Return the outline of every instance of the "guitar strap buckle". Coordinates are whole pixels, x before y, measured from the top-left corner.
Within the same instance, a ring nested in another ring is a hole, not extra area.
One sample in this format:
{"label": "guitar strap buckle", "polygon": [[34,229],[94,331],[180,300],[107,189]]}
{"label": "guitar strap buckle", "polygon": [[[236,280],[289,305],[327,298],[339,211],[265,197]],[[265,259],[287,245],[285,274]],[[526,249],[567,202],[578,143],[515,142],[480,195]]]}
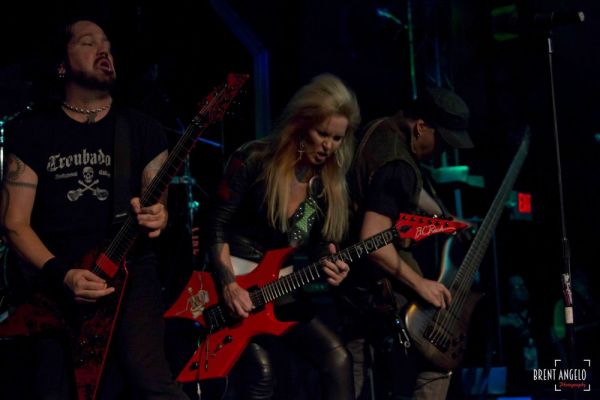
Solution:
{"label": "guitar strap buckle", "polygon": [[398,342],[404,348],[405,352],[410,348],[412,344],[407,330],[401,316],[399,312],[394,319],[393,323],[396,331],[397,332]]}
{"label": "guitar strap buckle", "polygon": [[399,342],[405,349],[406,350],[410,348],[412,344],[410,338],[406,329],[402,328],[398,333]]}

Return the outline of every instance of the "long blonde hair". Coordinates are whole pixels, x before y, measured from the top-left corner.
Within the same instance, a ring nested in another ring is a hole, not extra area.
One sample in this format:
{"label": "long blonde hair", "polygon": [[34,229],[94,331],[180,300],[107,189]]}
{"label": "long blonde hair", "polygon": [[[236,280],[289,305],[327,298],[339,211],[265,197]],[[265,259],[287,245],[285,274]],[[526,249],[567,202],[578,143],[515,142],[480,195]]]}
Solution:
{"label": "long blonde hair", "polygon": [[348,128],[340,146],[335,155],[330,156],[316,173],[322,178],[325,200],[328,205],[322,232],[324,240],[340,241],[347,232],[349,225],[349,197],[345,176],[350,166],[354,147],[354,133],[360,122],[360,112],[355,94],[336,76],[329,74],[315,76],[309,83],[298,90],[286,106],[265,157],[264,176],[266,187],[265,199],[270,223],[284,232],[288,230],[287,206],[290,196],[290,189],[295,171],[295,165],[299,162],[298,152],[301,141],[308,131],[332,116],[345,116],[348,121]]}

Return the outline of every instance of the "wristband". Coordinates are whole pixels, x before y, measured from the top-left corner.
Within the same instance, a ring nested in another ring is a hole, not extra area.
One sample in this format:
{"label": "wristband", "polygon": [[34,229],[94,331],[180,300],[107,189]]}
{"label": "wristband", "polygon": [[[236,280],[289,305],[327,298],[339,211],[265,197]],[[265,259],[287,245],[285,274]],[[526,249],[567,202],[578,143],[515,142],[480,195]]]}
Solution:
{"label": "wristband", "polygon": [[45,282],[51,287],[61,289],[64,285],[64,279],[68,271],[72,269],[72,267],[68,266],[64,261],[56,257],[53,257],[46,262],[42,267],[41,274]]}

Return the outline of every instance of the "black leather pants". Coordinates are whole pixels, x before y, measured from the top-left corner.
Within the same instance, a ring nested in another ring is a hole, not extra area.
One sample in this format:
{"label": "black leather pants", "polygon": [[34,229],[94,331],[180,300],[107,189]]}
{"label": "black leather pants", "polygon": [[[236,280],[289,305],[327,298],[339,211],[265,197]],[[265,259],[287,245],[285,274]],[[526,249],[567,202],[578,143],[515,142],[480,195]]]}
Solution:
{"label": "black leather pants", "polygon": [[[351,357],[339,338],[316,317],[308,322],[296,325],[288,332],[283,337],[288,349],[292,349],[302,356],[318,372],[321,388],[321,400],[354,400],[354,390]],[[251,400],[259,400],[270,399],[274,398],[276,380],[272,365],[271,357],[265,346],[258,343],[253,342],[248,346],[234,370],[241,377],[236,397]]]}

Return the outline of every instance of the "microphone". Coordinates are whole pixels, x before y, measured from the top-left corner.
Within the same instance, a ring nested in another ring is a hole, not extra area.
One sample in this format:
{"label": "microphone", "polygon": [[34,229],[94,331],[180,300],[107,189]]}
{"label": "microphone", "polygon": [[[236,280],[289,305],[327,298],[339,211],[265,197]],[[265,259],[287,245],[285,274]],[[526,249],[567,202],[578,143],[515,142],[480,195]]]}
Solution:
{"label": "microphone", "polygon": [[585,15],[583,11],[578,11],[576,12],[558,12],[536,13],[531,20],[531,24],[533,27],[540,28],[549,29],[565,25],[581,23],[585,21]]}

